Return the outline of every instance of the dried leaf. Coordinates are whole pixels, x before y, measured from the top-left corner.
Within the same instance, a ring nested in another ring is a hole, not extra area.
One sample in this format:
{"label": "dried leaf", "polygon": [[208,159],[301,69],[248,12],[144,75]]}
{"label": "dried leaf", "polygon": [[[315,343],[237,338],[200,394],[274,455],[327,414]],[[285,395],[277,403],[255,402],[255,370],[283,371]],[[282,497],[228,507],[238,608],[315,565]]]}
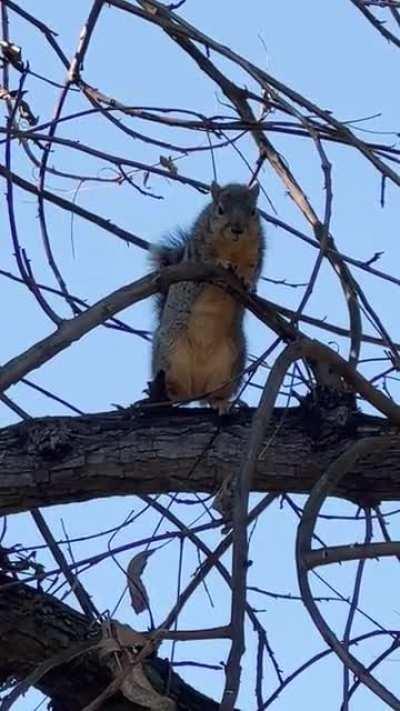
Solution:
{"label": "dried leaf", "polygon": [[127,569],[128,585],[132,606],[136,613],[139,614],[148,608],[149,602],[147,592],[143,583],[141,577],[146,566],[148,559],[156,549],[143,551],[132,558]]}
{"label": "dried leaf", "polygon": [[134,665],[131,669],[128,675],[121,684],[121,692],[126,698],[136,705],[139,705],[151,711],[176,711],[176,705],[174,701],[166,696],[162,696],[157,692],[153,688],[146,676],[141,665]]}
{"label": "dried leaf", "polygon": [[35,126],[38,122],[38,117],[34,116],[27,101],[26,101],[21,97],[28,92],[24,91],[20,93],[18,90],[8,90],[1,86],[0,87],[0,100],[5,100],[13,102],[17,101],[19,95],[18,107],[18,111],[21,118],[27,121],[30,126]]}
{"label": "dried leaf", "polygon": [[22,55],[21,48],[11,42],[4,40],[0,40],[0,46],[3,57],[5,61],[9,63],[13,66],[20,71],[24,71],[25,67],[22,59]]}
{"label": "dried leaf", "polygon": [[11,99],[12,97],[9,91],[3,87],[0,87],[0,99],[5,100]]}
{"label": "dried leaf", "polygon": [[122,652],[123,650],[132,649],[136,652],[139,649],[143,648],[148,641],[144,635],[134,630],[128,625],[120,623],[115,620],[105,620],[102,625],[102,639],[99,648],[99,655],[100,659],[106,658],[113,653]]}
{"label": "dried leaf", "polygon": [[127,624],[121,623],[113,619],[112,624],[113,632],[122,648],[132,647],[130,648],[144,647],[144,645],[148,643],[148,638],[142,633],[135,630]]}
{"label": "dried leaf", "polygon": [[178,170],[171,156],[166,157],[161,155],[160,154],[159,160],[160,164],[168,170],[172,174],[177,176]]}
{"label": "dried leaf", "polygon": [[18,107],[19,113],[22,119],[26,120],[30,126],[34,126],[38,124],[39,117],[34,115],[31,110],[29,104],[24,100],[20,100]]}
{"label": "dried leaf", "polygon": [[[146,675],[142,664],[135,659],[137,653],[143,653],[143,648],[147,646],[147,654],[151,654],[154,649],[154,645],[145,635],[132,629],[129,625],[123,624],[115,620],[107,619],[102,623],[102,639],[99,645],[99,658],[105,662],[115,677],[125,671],[119,686],[121,693],[134,704],[152,711],[176,711],[176,705],[174,701],[166,696],[160,694],[154,689]],[[142,552],[131,561],[135,568],[141,568],[141,573],[146,563]],[[154,550],[146,552],[146,559]]]}

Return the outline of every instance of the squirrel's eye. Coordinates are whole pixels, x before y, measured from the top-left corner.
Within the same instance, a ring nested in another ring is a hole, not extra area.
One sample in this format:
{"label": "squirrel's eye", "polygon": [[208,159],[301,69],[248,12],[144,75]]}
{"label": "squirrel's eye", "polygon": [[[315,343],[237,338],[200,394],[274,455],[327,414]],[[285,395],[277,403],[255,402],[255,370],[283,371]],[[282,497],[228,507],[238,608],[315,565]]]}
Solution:
{"label": "squirrel's eye", "polygon": [[219,215],[223,215],[224,214],[224,210],[222,206],[220,205],[218,205],[218,213]]}
{"label": "squirrel's eye", "polygon": [[256,208],[253,208],[251,211],[251,216],[255,216],[256,214]]}

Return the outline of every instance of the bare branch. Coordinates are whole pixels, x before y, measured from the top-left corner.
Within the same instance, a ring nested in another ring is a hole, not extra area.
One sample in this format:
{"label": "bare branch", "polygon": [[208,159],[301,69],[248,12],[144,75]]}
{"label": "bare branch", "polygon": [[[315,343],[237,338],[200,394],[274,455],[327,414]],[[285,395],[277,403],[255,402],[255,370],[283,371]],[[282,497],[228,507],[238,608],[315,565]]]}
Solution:
{"label": "bare branch", "polygon": [[[323,502],[332,489],[360,458],[369,454],[374,451],[382,451],[387,444],[386,438],[378,438],[374,437],[365,439],[354,444],[343,453],[329,468],[314,488],[306,504],[298,531],[296,546],[296,558],[299,584],[304,603],[314,623],[325,640],[343,662],[362,682],[391,708],[400,709],[400,700],[396,697],[369,673],[365,668],[338,640],[323,618],[312,596],[307,574],[306,556],[310,554],[313,531],[316,519]],[[384,543],[385,548],[391,544]],[[374,543],[366,548],[374,547]]]}

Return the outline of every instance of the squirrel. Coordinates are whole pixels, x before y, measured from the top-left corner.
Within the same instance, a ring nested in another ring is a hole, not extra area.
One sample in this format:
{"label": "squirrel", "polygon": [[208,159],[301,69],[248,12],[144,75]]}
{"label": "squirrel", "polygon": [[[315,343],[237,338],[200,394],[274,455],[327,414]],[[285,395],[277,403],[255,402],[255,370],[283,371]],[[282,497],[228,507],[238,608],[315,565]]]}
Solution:
{"label": "squirrel", "polygon": [[[189,399],[204,401],[223,415],[229,408],[231,399],[239,389],[246,360],[246,342],[243,325],[244,308],[239,301],[219,287],[209,284],[190,282],[181,282],[170,286],[167,293],[158,295],[158,325],[153,338],[152,365],[153,384],[161,380],[163,397],[173,402]],[[257,184],[250,188],[245,185],[233,183],[221,187],[214,181],[211,186],[212,201],[202,210],[189,231],[179,230],[176,235],[151,248],[152,265],[159,268],[185,261],[219,265],[234,271],[248,290],[254,291],[261,272],[265,245],[265,240],[259,214],[256,206],[259,189]]]}

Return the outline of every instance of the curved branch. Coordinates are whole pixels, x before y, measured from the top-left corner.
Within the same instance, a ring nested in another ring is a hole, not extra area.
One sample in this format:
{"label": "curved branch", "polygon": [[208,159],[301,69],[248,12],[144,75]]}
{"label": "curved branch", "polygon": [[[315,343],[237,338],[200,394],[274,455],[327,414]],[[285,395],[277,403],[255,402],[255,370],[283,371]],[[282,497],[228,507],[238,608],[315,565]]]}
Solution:
{"label": "curved branch", "polygon": [[355,544],[344,546],[334,546],[310,551],[304,558],[305,564],[308,570],[312,569],[317,566],[326,565],[337,562],[342,562],[354,560],[363,560],[374,559],[387,556],[400,555],[400,541],[391,541],[389,542],[383,542],[371,543],[367,545]]}
{"label": "curved branch", "polygon": [[235,482],[233,521],[232,585],[231,616],[232,642],[226,668],[226,675],[225,686],[220,707],[221,711],[232,711],[239,691],[241,672],[241,659],[245,650],[245,641],[244,624],[247,590],[246,585],[248,561],[248,543],[247,524],[249,495],[256,464],[269,422],[272,416],[275,402],[286,373],[291,364],[299,357],[299,349],[296,343],[292,343],[278,356],[268,376],[260,402],[253,419],[251,433],[240,470]]}
{"label": "curved branch", "polygon": [[313,598],[308,580],[306,558],[310,553],[314,528],[318,514],[324,501],[332,489],[353,466],[362,457],[377,451],[381,452],[387,444],[386,438],[372,437],[360,441],[354,444],[343,453],[327,470],[323,476],[314,487],[304,509],[302,518],[298,528],[296,547],[296,559],[299,585],[303,601],[315,625],[323,638],[341,660],[362,682],[391,708],[400,710],[400,700],[370,674],[366,668],[343,646],[326,623]]}

